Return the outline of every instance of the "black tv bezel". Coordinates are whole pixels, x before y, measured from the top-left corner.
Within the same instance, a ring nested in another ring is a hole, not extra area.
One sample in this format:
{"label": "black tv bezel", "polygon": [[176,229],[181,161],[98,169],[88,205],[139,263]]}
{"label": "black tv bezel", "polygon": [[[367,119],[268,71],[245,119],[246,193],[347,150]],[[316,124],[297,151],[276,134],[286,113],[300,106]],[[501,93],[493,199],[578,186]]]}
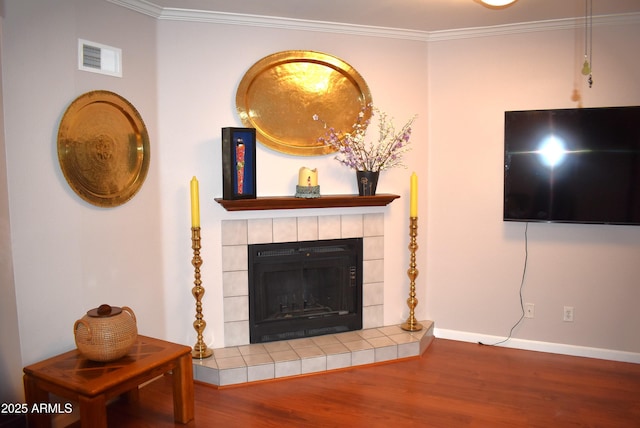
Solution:
{"label": "black tv bezel", "polygon": [[[504,135],[503,158],[503,179],[502,218],[504,222],[522,222],[558,224],[576,224],[611,225],[640,226],[640,213],[637,221],[618,221],[596,220],[589,220],[582,218],[571,219],[545,218],[536,218],[531,215],[520,217],[508,216],[507,205],[508,175],[509,157],[508,144],[507,137],[508,115],[515,113],[518,114],[533,114],[537,113],[550,115],[556,112],[563,113],[568,113],[573,111],[590,112],[599,111],[628,110],[636,110],[640,119],[640,106],[613,106],[611,107],[573,108],[539,109],[529,110],[510,110],[504,112]],[[640,136],[640,120],[634,123],[639,129],[638,130]],[[640,151],[640,138],[637,144]],[[636,185],[640,186],[640,182]]]}

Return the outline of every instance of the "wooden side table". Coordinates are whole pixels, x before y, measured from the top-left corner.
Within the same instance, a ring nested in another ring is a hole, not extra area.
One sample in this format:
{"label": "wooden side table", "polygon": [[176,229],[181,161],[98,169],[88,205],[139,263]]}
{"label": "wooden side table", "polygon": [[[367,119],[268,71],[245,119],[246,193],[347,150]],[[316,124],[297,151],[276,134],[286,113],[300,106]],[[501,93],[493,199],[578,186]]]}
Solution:
{"label": "wooden side table", "polygon": [[[106,363],[94,362],[82,357],[77,349],[59,355],[24,368],[25,397],[30,410],[34,404],[49,402],[49,392],[60,397],[79,402],[81,426],[93,428],[107,428],[106,404],[111,398],[124,394],[131,400],[138,400],[138,385],[172,370],[173,381],[174,421],[184,424],[194,419],[194,393],[192,359],[190,347],[139,335],[137,341],[127,355],[115,361]],[[29,427],[51,427],[51,415],[34,412],[29,412],[28,417]]]}

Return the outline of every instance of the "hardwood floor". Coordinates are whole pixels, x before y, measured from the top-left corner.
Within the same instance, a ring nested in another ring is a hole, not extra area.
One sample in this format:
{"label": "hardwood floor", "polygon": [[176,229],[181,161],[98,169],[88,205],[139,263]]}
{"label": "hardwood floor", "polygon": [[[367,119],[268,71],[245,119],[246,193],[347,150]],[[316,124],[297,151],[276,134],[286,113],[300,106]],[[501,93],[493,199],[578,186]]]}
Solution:
{"label": "hardwood floor", "polygon": [[[422,357],[410,360],[304,377],[294,378],[218,390],[197,382],[195,392],[196,408],[194,421],[187,427],[394,427],[640,427],[640,365],[486,346],[440,339],[436,339]],[[140,389],[140,403],[115,402],[109,409],[109,427],[174,427],[173,414],[170,376],[166,376]]]}

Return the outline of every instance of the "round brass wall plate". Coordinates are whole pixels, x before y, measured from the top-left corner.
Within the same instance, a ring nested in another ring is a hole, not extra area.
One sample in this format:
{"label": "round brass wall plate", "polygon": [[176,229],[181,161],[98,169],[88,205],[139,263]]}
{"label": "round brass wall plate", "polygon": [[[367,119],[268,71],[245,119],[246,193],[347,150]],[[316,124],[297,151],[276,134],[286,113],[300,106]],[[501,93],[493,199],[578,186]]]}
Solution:
{"label": "round brass wall plate", "polygon": [[124,204],[134,196],[143,184],[149,168],[149,138],[144,122],[136,109],[127,100],[112,92],[100,90],[83,94],[72,102],[64,114],[59,127],[57,145],[59,162],[65,178],[72,189],[84,200],[99,207],[114,207]]}
{"label": "round brass wall plate", "polygon": [[276,53],[261,59],[248,70],[239,84],[236,96],[237,111],[244,126],[256,129],[258,140],[271,149],[288,154],[304,156],[320,155],[334,152],[332,148],[317,140],[326,133],[321,122],[312,120],[316,113],[324,122],[338,130],[350,131],[363,107],[373,101],[367,84],[360,74],[351,66],[337,57],[319,52],[294,50]]}

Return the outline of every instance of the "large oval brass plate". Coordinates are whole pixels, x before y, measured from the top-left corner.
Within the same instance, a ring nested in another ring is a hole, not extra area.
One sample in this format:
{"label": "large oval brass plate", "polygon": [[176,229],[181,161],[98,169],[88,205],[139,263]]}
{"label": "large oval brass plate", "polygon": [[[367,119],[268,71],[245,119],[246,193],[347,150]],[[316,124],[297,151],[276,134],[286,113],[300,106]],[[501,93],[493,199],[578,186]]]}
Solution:
{"label": "large oval brass plate", "polygon": [[125,203],[137,193],[145,179],[149,168],[149,137],[144,123],[138,112],[127,100],[116,94],[108,91],[92,91],[79,97],[70,104],[61,121],[58,134],[58,156],[62,171],[70,187],[84,200],[94,205],[102,207],[114,207]]}
{"label": "large oval brass plate", "polygon": [[331,148],[318,142],[318,138],[325,134],[321,122],[312,120],[314,113],[337,130],[350,130],[362,108],[373,101],[368,86],[360,74],[351,66],[337,57],[322,53],[309,51],[284,51],[265,57],[252,66],[245,75],[239,85],[236,97],[237,111],[244,126],[255,128],[260,142],[272,149],[288,154],[308,156],[325,154],[333,152]]}

